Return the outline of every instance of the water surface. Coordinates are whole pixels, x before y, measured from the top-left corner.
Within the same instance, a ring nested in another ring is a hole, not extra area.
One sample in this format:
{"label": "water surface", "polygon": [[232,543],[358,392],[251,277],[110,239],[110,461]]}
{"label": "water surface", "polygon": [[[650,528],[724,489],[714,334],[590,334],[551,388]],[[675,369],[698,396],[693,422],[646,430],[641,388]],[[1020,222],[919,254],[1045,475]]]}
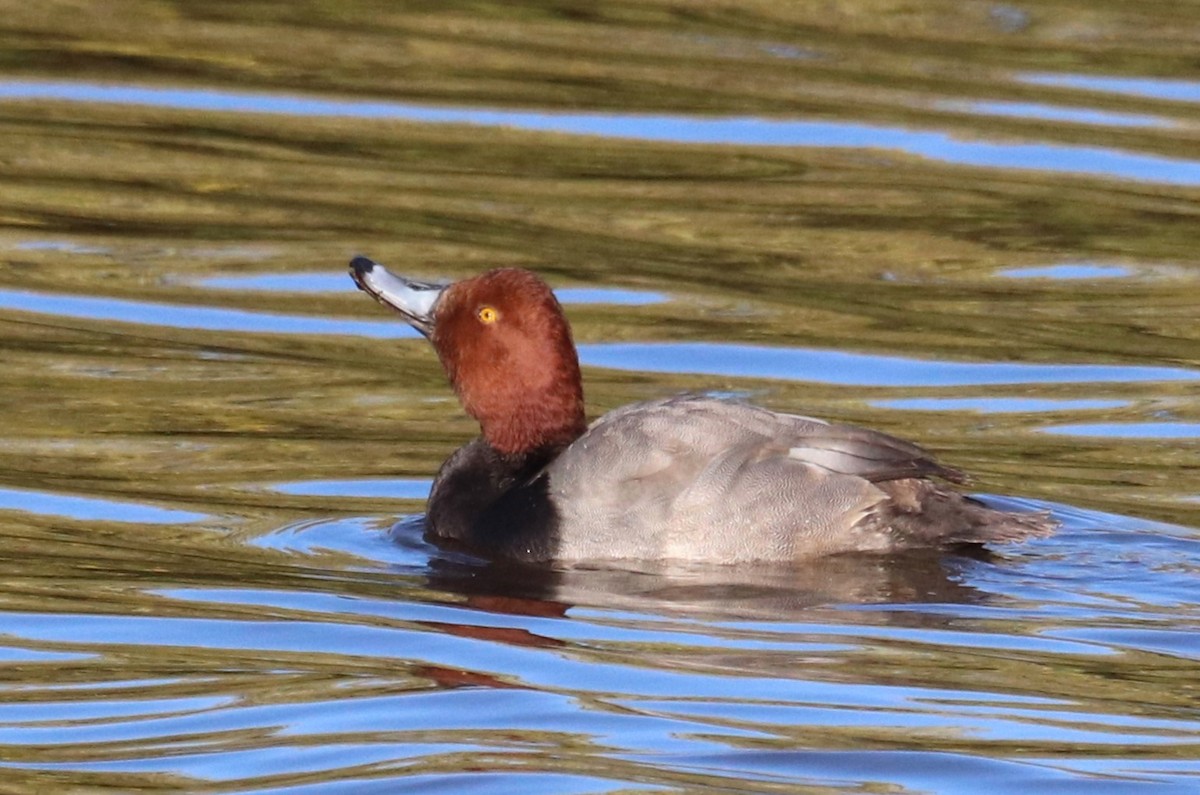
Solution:
{"label": "water surface", "polygon": [[[680,6],[668,3],[172,4],[119,3],[12,7],[0,29],[0,395],[0,664],[0,789],[9,792],[840,792],[1090,792],[1194,793],[1200,785],[1200,420],[1197,30],[1179,5],[1126,3]],[[590,413],[680,391],[699,391],[871,426],[913,439],[975,476],[971,492],[1001,508],[1050,511],[1064,523],[1057,535],[1015,547],[740,568],[642,562],[587,568],[513,567],[434,547],[421,538],[421,506],[440,461],[473,434],[425,341],[351,286],[344,264],[358,252],[422,278],[455,278],[502,265],[536,268],[559,292],[581,347]]]}

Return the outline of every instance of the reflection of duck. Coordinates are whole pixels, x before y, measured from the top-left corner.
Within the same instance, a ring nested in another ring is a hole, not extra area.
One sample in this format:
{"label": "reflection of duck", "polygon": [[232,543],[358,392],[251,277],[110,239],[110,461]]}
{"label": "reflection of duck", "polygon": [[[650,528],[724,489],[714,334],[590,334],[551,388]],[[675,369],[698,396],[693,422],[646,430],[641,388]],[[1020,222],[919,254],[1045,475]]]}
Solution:
{"label": "reflection of duck", "polygon": [[[577,605],[623,613],[711,620],[803,617],[813,621],[815,609],[853,605],[896,604],[983,604],[992,597],[969,584],[973,568],[995,557],[977,545],[946,554],[938,549],[916,549],[894,554],[847,554],[823,558],[818,565],[796,565],[792,562],[760,563],[747,567],[675,561],[627,562],[605,566],[555,568],[503,561],[480,561],[449,551],[430,550],[424,574],[428,588],[460,597],[465,606],[488,613],[558,618]],[[926,626],[940,626],[946,619],[935,612],[861,612],[857,621]],[[497,640],[524,646],[552,646],[559,641],[518,629]],[[418,531],[414,523],[402,523],[393,528],[393,537],[404,543]],[[453,634],[495,633],[488,623],[476,628],[446,628]]]}
{"label": "reflection of duck", "polygon": [[480,423],[483,435],[452,454],[437,474],[428,505],[427,532],[434,537],[456,541],[489,556],[525,560],[677,559],[720,563],[793,560],[854,551],[886,552],[918,547],[1017,540],[1050,532],[1056,524],[1043,514],[1001,512],[934,482],[933,477],[960,483],[966,478],[914,445],[878,432],[705,397],[679,396],[626,406],[586,427],[580,371],[570,328],[549,286],[529,271],[504,268],[446,286],[415,282],[395,276],[367,258],[353,259],[350,273],[360,288],[396,311],[431,340],[464,407]]}

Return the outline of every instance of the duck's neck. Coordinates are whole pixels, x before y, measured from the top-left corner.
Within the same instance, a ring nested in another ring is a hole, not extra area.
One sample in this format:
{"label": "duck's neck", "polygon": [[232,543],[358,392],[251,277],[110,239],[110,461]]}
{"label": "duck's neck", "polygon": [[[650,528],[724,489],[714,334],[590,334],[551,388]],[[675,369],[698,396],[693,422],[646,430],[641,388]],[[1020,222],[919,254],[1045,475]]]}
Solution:
{"label": "duck's neck", "polygon": [[479,420],[483,437],[494,450],[505,456],[525,455],[545,450],[556,450],[564,448],[581,436],[587,428],[581,391],[570,400],[559,398],[548,400],[531,399],[508,411],[497,415],[481,414],[475,417]]}

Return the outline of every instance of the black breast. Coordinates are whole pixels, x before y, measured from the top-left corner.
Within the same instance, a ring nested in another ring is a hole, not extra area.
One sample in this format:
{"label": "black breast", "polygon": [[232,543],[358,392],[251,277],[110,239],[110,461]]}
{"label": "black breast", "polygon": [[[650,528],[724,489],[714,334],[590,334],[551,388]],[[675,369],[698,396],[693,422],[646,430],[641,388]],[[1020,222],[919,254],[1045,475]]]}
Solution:
{"label": "black breast", "polygon": [[435,479],[427,507],[426,534],[433,540],[449,540],[486,557],[528,561],[542,561],[554,558],[558,544],[559,516],[549,497],[549,480],[543,469],[558,451],[544,450],[515,455],[501,455],[480,437],[456,451],[442,466]]}

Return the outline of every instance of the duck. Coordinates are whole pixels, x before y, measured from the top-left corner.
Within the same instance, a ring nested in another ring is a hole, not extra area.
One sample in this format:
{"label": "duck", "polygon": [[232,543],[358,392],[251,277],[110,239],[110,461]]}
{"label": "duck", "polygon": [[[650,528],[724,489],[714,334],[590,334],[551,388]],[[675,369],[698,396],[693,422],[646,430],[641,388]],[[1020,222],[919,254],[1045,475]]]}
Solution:
{"label": "duck", "polygon": [[431,343],[465,412],[478,422],[481,434],[453,452],[438,470],[430,490],[424,522],[427,539],[492,559],[570,565],[628,560],[729,564],[801,561],[848,553],[896,553],[909,550],[1012,542],[1050,534],[1058,525],[1047,512],[1017,512],[993,508],[953,487],[969,482],[963,471],[942,464],[918,445],[875,430],[765,409],[749,403],[701,394],[673,394],[621,407],[587,423],[580,365],[570,325],[550,286],[533,271],[504,267],[448,284],[425,282],[397,275],[365,256],[354,256],[348,268],[357,287],[396,313]]}

